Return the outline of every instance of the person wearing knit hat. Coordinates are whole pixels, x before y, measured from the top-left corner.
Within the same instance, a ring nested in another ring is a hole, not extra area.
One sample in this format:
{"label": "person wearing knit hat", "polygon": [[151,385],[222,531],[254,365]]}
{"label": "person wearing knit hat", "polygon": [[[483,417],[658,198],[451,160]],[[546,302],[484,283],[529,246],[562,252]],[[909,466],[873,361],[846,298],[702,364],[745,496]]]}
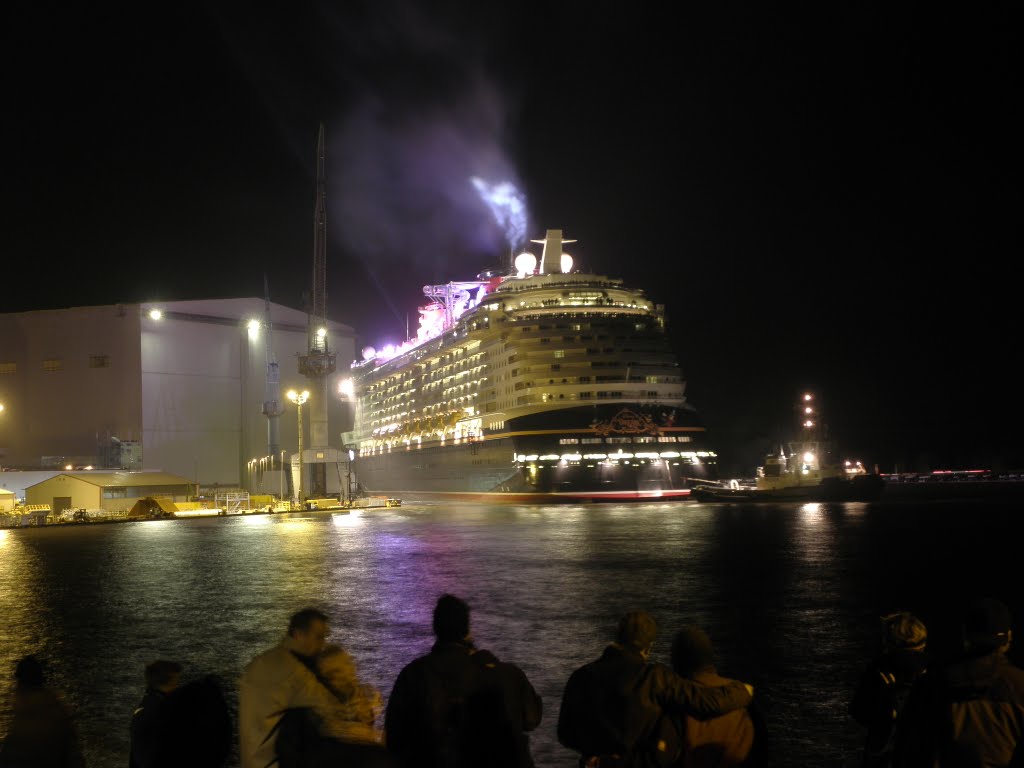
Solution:
{"label": "person wearing knit hat", "polygon": [[898,611],[881,617],[881,632],[882,650],[865,669],[849,706],[849,714],[866,730],[862,765],[866,768],[886,768],[891,765],[898,720],[915,682],[926,672],[928,661],[926,654],[927,630],[925,624],[909,611]]}
{"label": "person wearing knit hat", "polygon": [[680,748],[678,731],[673,725],[673,718],[684,712],[699,718],[713,717],[748,706],[754,689],[744,683],[723,679],[718,686],[703,686],[682,678],[665,665],[651,662],[650,657],[658,629],[654,619],[647,611],[635,610],[624,614],[619,620],[614,640],[598,659],[579,667],[570,675],[563,694],[557,728],[558,739],[562,745],[579,753],[581,767],[613,765],[625,768],[644,766],[672,766],[678,760]]}
{"label": "person wearing knit hat", "polygon": [[1012,614],[1004,603],[994,597],[983,597],[970,602],[962,616],[963,655],[944,667],[929,670],[913,688],[897,730],[893,765],[898,767],[923,765],[1002,766],[1018,765],[1024,757],[1021,735],[1024,731],[1024,671],[1012,664],[1005,655],[1012,643]]}

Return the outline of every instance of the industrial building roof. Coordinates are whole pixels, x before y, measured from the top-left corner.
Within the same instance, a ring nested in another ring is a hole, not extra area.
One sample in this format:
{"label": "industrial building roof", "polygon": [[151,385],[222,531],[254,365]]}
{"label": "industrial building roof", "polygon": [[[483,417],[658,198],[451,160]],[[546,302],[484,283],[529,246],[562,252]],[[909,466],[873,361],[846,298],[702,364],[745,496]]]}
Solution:
{"label": "industrial building roof", "polygon": [[166,472],[150,471],[144,472],[64,472],[54,476],[66,475],[100,487],[125,487],[158,486],[192,484],[192,482],[186,478]]}

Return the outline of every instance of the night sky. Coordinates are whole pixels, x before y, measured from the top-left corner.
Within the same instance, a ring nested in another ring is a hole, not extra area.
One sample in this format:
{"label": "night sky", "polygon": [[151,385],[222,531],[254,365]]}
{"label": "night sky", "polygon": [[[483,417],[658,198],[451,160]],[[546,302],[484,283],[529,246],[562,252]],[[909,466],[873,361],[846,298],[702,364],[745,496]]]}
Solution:
{"label": "night sky", "polygon": [[272,300],[302,309],[311,280],[315,140],[320,121],[327,129],[329,315],[356,328],[360,345],[400,341],[427,284],[464,279],[507,262],[510,245],[468,180],[514,181],[527,200],[530,238],[561,227],[579,264],[639,286],[665,307],[693,402],[713,431],[725,466],[750,471],[764,446],[795,423],[793,405],[803,387],[819,393],[833,437],[851,454],[882,469],[1024,467],[1015,372],[1020,333],[1019,188],[1015,148],[1020,140],[1017,20],[1009,2],[938,7],[903,3],[436,3],[319,1],[262,7],[239,3],[59,7],[42,3],[7,8],[4,28],[3,311],[136,301],[261,296],[266,275]]}

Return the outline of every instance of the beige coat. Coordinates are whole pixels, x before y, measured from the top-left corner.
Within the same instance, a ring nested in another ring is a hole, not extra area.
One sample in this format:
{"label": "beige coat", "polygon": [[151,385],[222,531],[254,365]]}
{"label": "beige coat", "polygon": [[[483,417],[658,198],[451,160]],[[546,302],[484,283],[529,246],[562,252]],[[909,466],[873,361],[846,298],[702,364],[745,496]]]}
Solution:
{"label": "beige coat", "polygon": [[281,644],[257,656],[247,665],[239,682],[239,735],[241,768],[266,768],[276,763],[276,726],[287,708],[311,708],[318,717],[326,736],[343,737],[343,733],[335,732],[331,725],[338,721],[331,715],[338,705],[338,701],[329,690],[320,683],[312,672],[292,654],[292,638],[286,637]]}

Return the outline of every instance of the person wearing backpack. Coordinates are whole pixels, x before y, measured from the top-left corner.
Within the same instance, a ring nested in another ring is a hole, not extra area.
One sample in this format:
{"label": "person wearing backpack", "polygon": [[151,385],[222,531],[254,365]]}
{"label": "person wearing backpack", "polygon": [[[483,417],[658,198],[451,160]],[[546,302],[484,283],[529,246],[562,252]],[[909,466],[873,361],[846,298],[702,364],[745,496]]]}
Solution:
{"label": "person wearing backpack", "polygon": [[468,605],[455,595],[445,594],[439,598],[433,613],[433,628],[436,640],[430,652],[414,660],[404,667],[397,678],[386,707],[384,733],[387,748],[403,768],[532,768],[526,732],[535,728],[541,720],[541,699],[522,671],[513,665],[499,662],[491,653],[475,649],[470,633]]}
{"label": "person wearing backpack", "polygon": [[963,651],[959,657],[941,666],[934,666],[914,685],[897,728],[893,765],[897,768],[1013,768],[1024,765],[1024,670],[1014,665],[1007,656],[1013,640],[1012,617],[1009,607],[997,599],[989,597],[974,600],[968,605],[961,624]]}
{"label": "person wearing backpack", "polygon": [[899,611],[882,617],[882,636],[883,650],[866,669],[852,699],[849,709],[851,716],[866,729],[865,742],[862,765],[866,768],[889,768],[892,764],[897,722],[914,683],[926,672],[928,659],[925,653],[927,630],[923,622],[909,612]]}

